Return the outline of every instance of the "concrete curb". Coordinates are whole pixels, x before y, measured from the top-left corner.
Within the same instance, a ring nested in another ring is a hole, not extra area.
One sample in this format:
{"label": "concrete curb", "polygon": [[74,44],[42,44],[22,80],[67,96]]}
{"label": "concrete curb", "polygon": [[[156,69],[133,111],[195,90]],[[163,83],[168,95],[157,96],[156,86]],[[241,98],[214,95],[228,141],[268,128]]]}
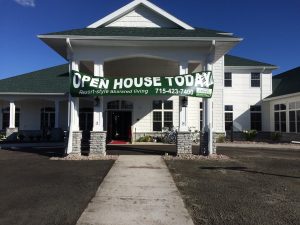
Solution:
{"label": "concrete curb", "polygon": [[242,148],[247,148],[260,149],[264,149],[281,150],[300,150],[300,145],[298,144],[277,144],[259,143],[217,143],[216,146],[219,147],[223,147]]}

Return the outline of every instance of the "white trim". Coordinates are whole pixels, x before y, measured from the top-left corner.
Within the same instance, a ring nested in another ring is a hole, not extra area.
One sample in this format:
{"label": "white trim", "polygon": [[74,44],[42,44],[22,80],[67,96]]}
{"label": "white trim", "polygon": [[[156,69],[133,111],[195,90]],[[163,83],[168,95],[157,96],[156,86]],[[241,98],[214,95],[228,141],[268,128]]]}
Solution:
{"label": "white trim", "polygon": [[299,96],[300,94],[300,92],[295,93],[289,94],[278,96],[273,97],[269,98],[266,98],[261,101],[266,101],[264,102],[268,101],[281,99],[286,98],[297,96]]}
{"label": "white trim", "polygon": [[[211,40],[227,42],[226,41],[230,42],[235,41],[239,42],[243,40],[242,38],[230,37],[147,37],[127,36],[94,36],[74,35],[38,35],[37,37],[41,39],[60,39],[71,38],[74,40],[124,40],[128,41],[132,40],[135,41],[140,40],[145,41],[149,40],[150,42],[151,40],[158,41],[173,41],[171,40],[178,41],[213,41]],[[237,68],[239,67],[235,67],[233,68]],[[254,67],[250,67],[248,68],[252,68]],[[272,67],[270,68],[274,68],[276,67]],[[269,67],[264,67],[267,68]]]}
{"label": "white trim", "polygon": [[123,15],[135,9],[138,5],[143,5],[149,8],[155,12],[173,22],[183,28],[189,30],[194,30],[194,28],[180,20],[175,17],[147,0],[136,0],[132,2],[115,11],[112,13],[88,26],[87,28],[95,28],[111,23]]}
{"label": "white trim", "polygon": [[270,69],[274,70],[279,68],[275,66],[225,66],[227,65],[223,66],[226,68],[224,69]]}

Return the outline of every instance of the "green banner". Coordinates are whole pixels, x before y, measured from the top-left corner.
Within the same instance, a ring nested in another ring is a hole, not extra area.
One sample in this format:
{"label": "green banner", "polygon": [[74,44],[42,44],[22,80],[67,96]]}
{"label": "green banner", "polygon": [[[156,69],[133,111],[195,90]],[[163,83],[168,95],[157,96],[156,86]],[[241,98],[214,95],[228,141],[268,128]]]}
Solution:
{"label": "green banner", "polygon": [[149,77],[151,76],[121,77],[98,77],[75,71],[72,71],[70,91],[71,95],[75,97],[94,96],[112,96],[123,95],[133,96],[156,95],[166,95],[189,96],[206,98],[210,98],[212,96],[213,88],[213,76],[211,71],[206,71],[184,75],[170,76],[157,76]]}

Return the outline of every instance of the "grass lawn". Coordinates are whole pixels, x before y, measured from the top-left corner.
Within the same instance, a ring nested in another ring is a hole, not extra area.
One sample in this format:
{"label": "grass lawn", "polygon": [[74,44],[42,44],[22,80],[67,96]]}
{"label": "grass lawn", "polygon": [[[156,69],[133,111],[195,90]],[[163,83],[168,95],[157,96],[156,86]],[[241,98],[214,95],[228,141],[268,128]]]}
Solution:
{"label": "grass lawn", "polygon": [[300,150],[283,151],[279,150],[239,149],[228,149],[224,148],[217,151],[232,158],[228,161],[213,161],[205,160],[199,161],[171,160],[166,162],[181,193],[188,209],[196,225],[270,225],[299,224],[300,218]]}
{"label": "grass lawn", "polygon": [[49,160],[49,156],[22,152],[0,150],[0,225],[17,225],[21,224],[28,225],[74,225],[94,195],[100,184],[110,169],[114,162],[113,160],[90,161],[57,161]]}

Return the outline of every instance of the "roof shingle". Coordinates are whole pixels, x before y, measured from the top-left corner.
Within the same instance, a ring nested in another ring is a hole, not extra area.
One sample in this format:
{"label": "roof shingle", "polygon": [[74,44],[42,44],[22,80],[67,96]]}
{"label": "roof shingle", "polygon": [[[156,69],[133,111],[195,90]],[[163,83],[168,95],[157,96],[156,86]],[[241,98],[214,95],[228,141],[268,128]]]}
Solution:
{"label": "roof shingle", "polygon": [[127,36],[134,37],[228,37],[232,38],[234,36],[226,32],[200,28],[195,28],[195,30],[190,30],[170,28],[138,28],[132,27],[134,28],[128,27],[100,27],[98,28],[88,28],[76,29],[64,31],[45,34],[44,35],[64,35],[87,36],[106,36],[113,37],[115,36],[120,37],[124,36],[129,37]]}
{"label": "roof shingle", "polygon": [[300,93],[300,67],[297,67],[293,69],[282,73],[275,76],[273,76],[273,93],[269,96],[266,98],[271,98],[289,94]]}
{"label": "roof shingle", "polygon": [[65,93],[69,91],[69,69],[68,64],[64,64],[28,73],[13,77],[0,80],[0,92],[17,93]]}

